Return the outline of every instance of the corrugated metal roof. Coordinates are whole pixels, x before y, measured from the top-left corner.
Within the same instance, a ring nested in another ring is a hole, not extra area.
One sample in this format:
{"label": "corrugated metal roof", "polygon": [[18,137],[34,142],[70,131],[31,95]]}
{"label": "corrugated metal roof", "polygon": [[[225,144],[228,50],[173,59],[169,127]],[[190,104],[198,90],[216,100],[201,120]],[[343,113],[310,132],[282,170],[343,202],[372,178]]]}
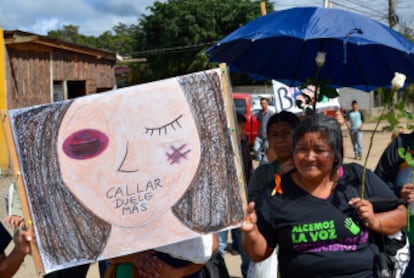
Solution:
{"label": "corrugated metal roof", "polygon": [[116,54],[115,52],[99,49],[85,46],[77,44],[49,38],[49,37],[27,32],[22,31],[18,30],[8,31],[4,30],[4,38],[6,46],[9,46],[25,44],[32,44],[54,48],[87,55],[92,56],[98,59],[104,59],[114,61],[116,61]]}

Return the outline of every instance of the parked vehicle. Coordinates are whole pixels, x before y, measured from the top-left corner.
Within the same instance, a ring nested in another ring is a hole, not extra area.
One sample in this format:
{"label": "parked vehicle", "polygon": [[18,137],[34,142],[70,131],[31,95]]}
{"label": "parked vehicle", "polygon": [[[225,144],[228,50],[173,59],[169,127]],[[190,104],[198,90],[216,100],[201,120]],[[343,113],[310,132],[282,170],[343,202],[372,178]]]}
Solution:
{"label": "parked vehicle", "polygon": [[[258,132],[259,123],[255,115],[261,110],[260,101],[261,95],[253,94],[245,92],[233,92],[233,100],[235,105],[236,111],[242,114],[246,117],[247,123],[246,121],[245,133],[248,139],[249,145],[253,145]],[[269,109],[273,109],[275,108],[269,105]]]}
{"label": "parked vehicle", "polygon": [[253,109],[253,102],[251,94],[242,92],[232,92],[233,99],[236,111],[241,114],[245,116],[246,120],[247,120],[245,128],[245,133],[248,139],[249,145],[253,145],[258,131],[258,122],[255,116],[255,112],[256,113]]}
{"label": "parked vehicle", "polygon": [[[233,99],[236,111],[242,114],[246,117],[247,123],[246,121],[245,133],[248,138],[249,145],[253,145],[258,132],[258,128],[259,124],[255,115],[261,110],[260,101],[261,97],[265,97],[270,100],[269,105],[269,109],[275,111],[275,101],[274,97],[267,95],[256,94],[252,94],[247,92],[232,92]],[[343,112],[339,105],[339,101],[336,99],[324,108],[320,108],[326,115],[337,118],[337,112],[338,108]],[[293,112],[299,116],[303,116],[303,111],[295,106],[294,108],[286,110]],[[279,108],[280,110],[280,103]]]}

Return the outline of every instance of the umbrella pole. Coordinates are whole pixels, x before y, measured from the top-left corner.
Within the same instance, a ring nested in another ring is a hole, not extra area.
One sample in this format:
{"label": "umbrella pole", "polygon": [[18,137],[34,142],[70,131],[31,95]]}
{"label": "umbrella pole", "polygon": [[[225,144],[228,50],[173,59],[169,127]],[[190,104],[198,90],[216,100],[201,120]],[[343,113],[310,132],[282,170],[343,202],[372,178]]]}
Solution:
{"label": "umbrella pole", "polygon": [[320,51],[318,51],[316,55],[315,60],[317,66],[317,70],[315,80],[315,88],[313,106],[313,110],[315,114],[316,112],[316,105],[318,101],[318,93],[319,87],[320,71],[322,66],[324,66],[326,53],[322,51],[323,47],[324,41],[323,39],[320,43]]}
{"label": "umbrella pole", "polygon": [[315,81],[316,79],[315,90],[314,95],[313,108],[314,113],[316,113],[316,103],[318,102],[318,98],[319,82],[319,78],[321,66],[318,65],[317,68],[316,78]]}

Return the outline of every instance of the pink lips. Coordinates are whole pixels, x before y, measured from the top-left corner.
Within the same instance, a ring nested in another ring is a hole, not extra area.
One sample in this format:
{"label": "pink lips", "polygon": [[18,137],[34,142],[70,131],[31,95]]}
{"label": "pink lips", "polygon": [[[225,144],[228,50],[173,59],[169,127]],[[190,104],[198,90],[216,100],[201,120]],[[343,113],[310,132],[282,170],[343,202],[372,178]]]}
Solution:
{"label": "pink lips", "polygon": [[97,156],[101,154],[107,147],[109,142],[109,138],[105,134],[100,131],[92,129],[83,129],[73,133],[68,137],[65,140],[62,146],[63,151],[68,157],[79,160],[92,158]]}

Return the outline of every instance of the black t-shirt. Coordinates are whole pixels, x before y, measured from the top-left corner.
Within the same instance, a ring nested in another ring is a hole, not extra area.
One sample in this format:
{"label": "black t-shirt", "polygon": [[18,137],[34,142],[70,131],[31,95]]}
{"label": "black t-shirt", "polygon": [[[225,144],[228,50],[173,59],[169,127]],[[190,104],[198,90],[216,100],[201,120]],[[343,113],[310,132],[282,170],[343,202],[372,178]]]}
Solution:
{"label": "black t-shirt", "polygon": [[[288,173],[282,177],[282,186],[283,194],[271,196],[272,186],[267,186],[258,199],[256,208],[259,229],[271,247],[280,246],[278,255],[281,277],[365,277],[374,277],[374,257],[378,252],[378,248],[372,242],[370,233],[360,220],[354,209],[347,204],[351,197],[360,197],[360,185],[349,184],[350,179],[342,179],[331,194],[326,200],[317,198],[309,194],[296,185]],[[396,198],[392,191],[378,177],[368,170],[366,178],[367,182],[366,196],[380,196],[392,198]]]}
{"label": "black t-shirt", "polygon": [[8,232],[0,222],[0,252],[4,252],[4,251],[7,247],[11,241],[12,239],[9,233]]}
{"label": "black t-shirt", "polygon": [[399,156],[398,150],[402,147],[405,151],[408,149],[413,150],[414,144],[414,132],[408,134],[401,134],[390,143],[384,151],[375,169],[375,173],[385,181],[394,191],[399,197],[401,188],[395,184],[397,175],[399,171],[400,166],[405,160]]}

